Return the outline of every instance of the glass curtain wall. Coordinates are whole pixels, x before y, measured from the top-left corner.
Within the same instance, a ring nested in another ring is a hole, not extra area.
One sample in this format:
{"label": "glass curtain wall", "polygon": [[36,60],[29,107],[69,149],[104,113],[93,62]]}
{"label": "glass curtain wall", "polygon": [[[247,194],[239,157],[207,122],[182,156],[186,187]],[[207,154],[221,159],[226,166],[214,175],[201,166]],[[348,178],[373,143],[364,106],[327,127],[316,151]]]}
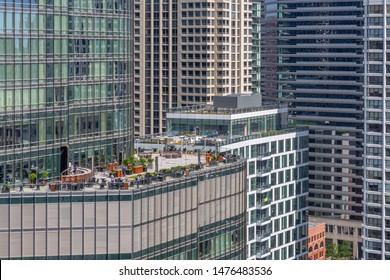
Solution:
{"label": "glass curtain wall", "polygon": [[51,177],[58,176],[68,162],[75,162],[82,166],[95,165],[113,160],[131,151],[132,119],[131,115],[132,93],[132,47],[129,39],[132,33],[132,1],[118,0],[29,0],[25,1],[0,1],[0,183],[8,182],[14,184],[16,180],[27,181],[28,175],[32,170],[39,173],[46,169]]}

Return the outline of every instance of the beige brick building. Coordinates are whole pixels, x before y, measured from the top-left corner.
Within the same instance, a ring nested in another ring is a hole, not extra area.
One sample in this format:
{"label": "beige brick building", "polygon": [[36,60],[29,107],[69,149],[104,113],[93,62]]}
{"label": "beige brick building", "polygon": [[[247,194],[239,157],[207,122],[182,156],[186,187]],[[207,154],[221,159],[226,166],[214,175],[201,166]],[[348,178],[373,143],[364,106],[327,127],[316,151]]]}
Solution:
{"label": "beige brick building", "polygon": [[177,0],[162,0],[158,1],[146,0],[135,0],[135,36],[134,40],[135,56],[135,135],[141,135],[159,133],[164,132],[166,127],[165,120],[166,109],[172,107],[210,103],[215,95],[242,94],[251,93],[251,42],[252,38],[251,1],[245,0],[216,0],[212,1],[202,0],[185,1]]}

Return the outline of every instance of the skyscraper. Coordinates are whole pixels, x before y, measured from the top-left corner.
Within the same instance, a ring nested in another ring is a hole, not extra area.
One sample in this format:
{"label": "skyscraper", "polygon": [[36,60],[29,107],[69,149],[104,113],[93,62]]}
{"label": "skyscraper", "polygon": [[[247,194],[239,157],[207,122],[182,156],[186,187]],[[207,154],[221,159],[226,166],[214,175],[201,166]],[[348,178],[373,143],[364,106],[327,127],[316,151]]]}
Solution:
{"label": "skyscraper", "polygon": [[[362,0],[344,1],[323,0],[307,1],[264,1],[264,16],[272,24],[262,28],[262,40],[265,44],[262,55],[262,83],[264,96],[282,98],[290,103],[290,117],[295,125],[309,125],[310,132],[309,155],[309,210],[311,214],[322,218],[327,225],[327,237],[335,242],[342,240],[352,241],[354,245],[354,256],[358,257],[359,242],[358,233],[361,229],[362,213],[363,161],[362,157],[363,125],[363,42],[364,31],[363,26],[363,4]],[[268,42],[277,42],[277,48],[267,47]]]}
{"label": "skyscraper", "polygon": [[131,35],[132,37],[133,1],[115,0],[29,0],[27,1],[1,1],[0,6],[0,181],[26,181],[29,172],[33,170],[38,173],[47,170],[50,176],[57,176],[68,166],[68,162],[76,162],[82,166],[111,161],[113,156],[119,157],[124,153],[131,151],[132,141],[132,82],[133,76]]}
{"label": "skyscraper", "polygon": [[261,92],[261,33],[261,25],[262,21],[261,17],[262,13],[262,0],[253,0],[252,5],[252,64],[252,94],[260,94]]}
{"label": "skyscraper", "polygon": [[252,36],[251,1],[246,0],[224,1],[207,1],[195,0],[191,1],[171,0],[164,0],[160,1],[150,0],[143,1],[135,0],[135,131],[136,135],[160,133],[166,130],[166,109],[181,106],[210,103],[215,95],[225,95],[237,93],[244,94],[251,94],[251,71],[252,51],[251,46]]}
{"label": "skyscraper", "polygon": [[[207,142],[217,139],[216,144],[219,152],[234,155],[238,155],[247,159],[247,247],[247,258],[263,260],[305,259],[307,256],[308,210],[307,206],[308,190],[308,131],[304,128],[287,128],[287,105],[275,103],[261,106],[261,95],[255,94],[251,96],[245,95],[233,95],[214,98],[214,105],[196,106],[170,109],[167,115],[168,135],[180,136],[189,133],[196,133],[200,137],[204,137],[200,145],[192,148],[205,150]],[[220,161],[224,160],[221,154]],[[230,161],[228,156],[225,160]]]}
{"label": "skyscraper", "polygon": [[386,1],[379,1],[365,0],[365,51],[364,107],[365,111],[364,122],[364,156],[365,162],[364,185],[364,204],[363,237],[364,259],[390,259],[390,208],[388,208],[390,201],[390,162],[388,158],[390,154],[390,126],[388,122],[390,118],[390,102],[387,98],[390,94],[390,74],[388,63],[390,62],[389,41],[388,42],[390,19],[388,15],[390,11],[390,3]]}

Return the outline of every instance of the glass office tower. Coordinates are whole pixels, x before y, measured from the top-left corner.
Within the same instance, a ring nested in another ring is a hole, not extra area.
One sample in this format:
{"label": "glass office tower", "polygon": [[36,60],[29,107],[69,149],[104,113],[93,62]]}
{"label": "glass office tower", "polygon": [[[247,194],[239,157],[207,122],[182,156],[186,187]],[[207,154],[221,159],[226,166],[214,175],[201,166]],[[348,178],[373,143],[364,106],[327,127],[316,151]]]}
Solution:
{"label": "glass office tower", "polygon": [[58,176],[62,170],[66,169],[68,162],[75,162],[82,166],[91,165],[111,161],[113,156],[119,158],[125,153],[131,151],[132,119],[132,47],[130,39],[132,35],[133,1],[123,0],[17,0],[13,1],[0,1],[0,181],[13,183],[17,180],[26,181],[29,171],[34,170],[39,173],[48,169],[50,177]]}
{"label": "glass office tower", "polygon": [[363,1],[359,0],[348,1],[320,0],[309,1],[289,0],[265,0],[264,5],[264,19],[262,29],[262,73],[261,82],[265,100],[277,97],[282,98],[290,104],[290,117],[295,125],[308,126],[310,131],[309,156],[309,208],[310,214],[321,218],[328,225],[327,241],[347,240],[353,243],[354,257],[360,258],[359,252],[361,247],[359,235],[361,230],[363,191],[363,156],[363,80],[364,76],[363,57],[364,20]]}

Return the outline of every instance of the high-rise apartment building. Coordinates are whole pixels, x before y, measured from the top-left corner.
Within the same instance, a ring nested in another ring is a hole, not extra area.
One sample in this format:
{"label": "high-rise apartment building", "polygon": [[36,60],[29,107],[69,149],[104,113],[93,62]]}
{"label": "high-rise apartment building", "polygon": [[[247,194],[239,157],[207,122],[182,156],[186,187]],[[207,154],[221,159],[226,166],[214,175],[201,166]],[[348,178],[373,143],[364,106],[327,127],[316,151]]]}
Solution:
{"label": "high-rise apartment building", "polygon": [[246,0],[240,0],[228,1],[224,0],[210,1],[195,0],[191,1],[171,0],[135,0],[135,34],[134,38],[135,58],[135,135],[146,135],[164,132],[166,128],[166,109],[181,106],[210,103],[214,96],[238,93],[245,94],[251,93],[252,33],[252,1]]}
{"label": "high-rise apartment building", "polygon": [[262,13],[262,0],[253,0],[252,3],[252,94],[260,94],[261,92],[261,34],[261,25],[262,21],[261,17]]}
{"label": "high-rise apartment building", "polygon": [[390,43],[388,38],[390,34],[390,1],[366,0],[364,4],[365,12],[365,47],[364,112],[364,158],[365,162],[364,185],[364,200],[363,241],[364,259],[385,260],[390,260],[390,159],[390,123],[390,102],[388,98],[390,94],[390,54],[389,49]]}
{"label": "high-rise apartment building", "polygon": [[[304,128],[287,128],[287,106],[283,104],[274,104],[261,106],[261,95],[232,95],[221,97],[214,97],[214,106],[196,106],[171,109],[168,114],[168,135],[180,135],[192,133],[217,139],[218,152],[223,152],[227,154],[238,155],[247,159],[247,255],[248,259],[270,260],[303,259],[307,258],[308,210],[307,206],[308,190],[308,131]],[[200,148],[205,140],[204,149],[211,148],[206,146],[207,137],[196,148]]]}
{"label": "high-rise apartment building", "polygon": [[[360,233],[362,217],[363,160],[362,156],[363,148],[363,82],[364,78],[363,53],[363,0],[345,1],[322,0],[308,1],[271,1],[264,1],[264,27],[262,26],[262,41],[265,45],[262,49],[262,90],[264,95],[270,98],[280,97],[290,103],[290,117],[295,125],[304,125],[310,128],[309,158],[309,208],[310,214],[321,217],[328,227],[327,239],[348,240],[354,242],[354,256],[359,258],[358,251],[361,246],[352,233],[356,231]],[[340,219],[350,221],[347,230],[332,230]],[[269,42],[277,44],[277,48],[269,48]]]}
{"label": "high-rise apartment building", "polygon": [[57,176],[68,167],[68,162],[76,162],[80,165],[111,161],[114,154],[118,157],[132,149],[132,89],[133,85],[132,40],[133,1],[115,0],[30,0],[25,1],[0,1],[0,182],[26,181],[31,170],[39,173],[47,169],[50,177]]}

